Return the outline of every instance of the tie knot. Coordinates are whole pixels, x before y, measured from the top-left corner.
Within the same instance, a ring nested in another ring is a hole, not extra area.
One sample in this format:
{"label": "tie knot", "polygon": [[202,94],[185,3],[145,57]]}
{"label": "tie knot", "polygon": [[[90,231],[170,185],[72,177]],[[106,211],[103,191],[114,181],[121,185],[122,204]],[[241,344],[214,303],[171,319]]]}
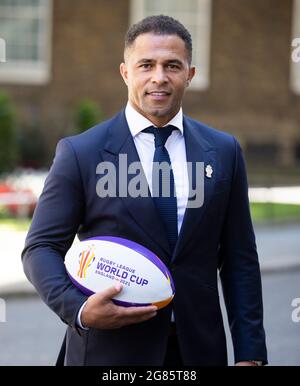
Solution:
{"label": "tie knot", "polygon": [[151,126],[143,130],[143,132],[154,134],[155,138],[155,147],[161,147],[165,146],[165,144],[169,136],[171,135],[172,131],[177,129],[177,128],[171,125],[167,125],[167,126],[160,128],[156,128],[158,127]]}

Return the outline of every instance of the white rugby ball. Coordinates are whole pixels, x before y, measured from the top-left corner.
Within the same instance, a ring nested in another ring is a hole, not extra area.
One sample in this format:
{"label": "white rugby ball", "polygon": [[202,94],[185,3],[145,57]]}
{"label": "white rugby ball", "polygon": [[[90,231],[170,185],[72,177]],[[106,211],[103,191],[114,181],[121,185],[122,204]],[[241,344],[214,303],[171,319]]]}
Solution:
{"label": "white rugby ball", "polygon": [[123,290],[112,300],[117,304],[123,306],[136,306],[155,305],[159,308],[163,308],[170,303],[174,296],[175,292],[174,284],[170,273],[164,263],[152,252],[143,246],[134,242],[123,238],[106,236],[99,236],[82,241],[73,245],[68,251],[65,257],[65,264],[67,272],[74,285],[87,295],[91,295],[104,290],[119,282],[123,285]]}

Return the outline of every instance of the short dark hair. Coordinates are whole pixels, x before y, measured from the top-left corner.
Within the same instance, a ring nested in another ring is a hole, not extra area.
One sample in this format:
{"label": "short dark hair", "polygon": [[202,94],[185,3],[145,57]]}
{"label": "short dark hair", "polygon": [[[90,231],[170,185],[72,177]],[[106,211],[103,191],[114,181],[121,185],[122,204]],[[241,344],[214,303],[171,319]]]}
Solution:
{"label": "short dark hair", "polygon": [[177,35],[184,41],[188,54],[189,63],[191,64],[192,60],[192,39],[191,35],[187,29],[177,20],[169,16],[163,15],[156,16],[150,16],[145,18],[139,22],[130,27],[125,36],[125,50],[132,46],[138,36],[145,33],[152,33],[160,35]]}

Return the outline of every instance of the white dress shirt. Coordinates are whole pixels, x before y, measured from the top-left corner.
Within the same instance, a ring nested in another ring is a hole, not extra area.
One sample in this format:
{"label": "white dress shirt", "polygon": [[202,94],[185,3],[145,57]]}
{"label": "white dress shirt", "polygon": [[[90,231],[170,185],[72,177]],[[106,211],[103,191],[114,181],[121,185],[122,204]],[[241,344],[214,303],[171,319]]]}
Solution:
{"label": "white dress shirt", "polygon": [[[165,126],[172,125],[180,130],[174,130],[167,140],[165,146],[169,154],[172,166],[177,200],[177,208],[178,234],[179,234],[182,224],[187,204],[189,189],[185,142],[184,137],[183,118],[182,107],[179,111]],[[126,119],[144,171],[149,187],[150,192],[152,193],[152,166],[155,150],[154,135],[142,132],[146,128],[153,125],[153,123],[134,109],[128,101],[125,111]],[[78,326],[85,329],[81,323],[81,315],[85,302],[78,312],[77,321]],[[174,314],[173,311],[171,320],[174,321]]]}
{"label": "white dress shirt", "polygon": [[[165,146],[169,154],[172,166],[177,199],[178,235],[180,231],[187,203],[189,191],[188,178],[188,173],[186,163],[186,153],[185,142],[183,134],[183,118],[182,109],[180,109],[176,116],[164,126],[172,125],[179,129],[172,132],[166,141]],[[142,132],[146,128],[153,125],[153,123],[135,110],[128,101],[125,113],[126,119],[136,147],[149,187],[151,194],[152,192],[152,166],[155,150],[154,135]]]}

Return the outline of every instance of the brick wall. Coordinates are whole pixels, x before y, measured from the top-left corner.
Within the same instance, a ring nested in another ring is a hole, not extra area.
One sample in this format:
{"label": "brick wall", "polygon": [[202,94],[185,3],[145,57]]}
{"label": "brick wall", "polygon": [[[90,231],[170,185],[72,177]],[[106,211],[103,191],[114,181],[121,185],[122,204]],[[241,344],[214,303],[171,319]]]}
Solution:
{"label": "brick wall", "polygon": [[[213,0],[212,40],[211,45],[211,86],[207,92],[187,91],[184,105],[186,113],[215,127],[236,134],[246,150],[248,144],[277,144],[279,149],[276,161],[287,166],[295,165],[295,157],[300,141],[300,97],[292,94],[289,87],[292,0]],[[54,146],[59,138],[72,132],[72,115],[77,102],[83,98],[90,98],[98,102],[107,118],[117,112],[126,102],[127,92],[119,73],[119,64],[122,60],[123,36],[128,27],[129,17],[129,0],[66,0],[62,1],[54,0],[52,70],[52,78],[50,84],[43,86],[15,86],[0,85],[4,89],[11,93],[19,108],[23,129],[31,125],[36,125],[46,136],[49,149],[49,159],[52,159]],[[252,155],[251,162],[256,160]]]}

